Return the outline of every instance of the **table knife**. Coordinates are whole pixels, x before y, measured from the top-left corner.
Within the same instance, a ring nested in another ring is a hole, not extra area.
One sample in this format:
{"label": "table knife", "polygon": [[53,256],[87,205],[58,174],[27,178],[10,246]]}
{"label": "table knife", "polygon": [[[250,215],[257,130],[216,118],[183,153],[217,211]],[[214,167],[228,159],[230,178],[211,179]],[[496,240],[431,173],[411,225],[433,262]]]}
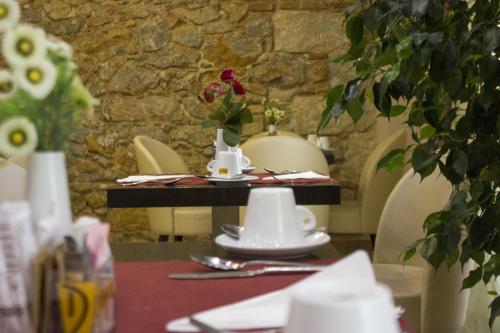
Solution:
{"label": "table knife", "polygon": [[242,278],[268,274],[276,274],[299,273],[308,273],[315,272],[319,271],[323,269],[328,266],[313,266],[297,267],[267,267],[259,269],[253,270],[248,270],[224,272],[214,272],[192,273],[181,273],[171,274],[169,277],[172,279],[189,279],[193,280],[212,279],[237,278]]}

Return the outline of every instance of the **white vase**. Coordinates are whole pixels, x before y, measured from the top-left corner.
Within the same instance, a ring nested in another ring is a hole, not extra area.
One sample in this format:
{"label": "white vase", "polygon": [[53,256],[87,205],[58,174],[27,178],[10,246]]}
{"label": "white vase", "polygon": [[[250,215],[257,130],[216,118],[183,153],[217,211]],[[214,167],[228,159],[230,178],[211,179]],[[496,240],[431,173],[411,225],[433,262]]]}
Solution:
{"label": "white vase", "polygon": [[271,124],[269,125],[268,126],[268,135],[275,135],[277,134],[276,125],[272,124]]}
{"label": "white vase", "polygon": [[[28,168],[27,187],[27,197],[31,206],[33,219],[38,236],[43,238],[42,243],[48,239],[52,242],[58,243],[62,242],[64,235],[72,235],[72,217],[65,160],[64,152],[37,152],[30,157]],[[44,224],[41,231],[41,223]]]}
{"label": "white vase", "polygon": [[223,137],[223,129],[217,129],[216,134],[215,153],[214,159],[218,159],[217,158],[220,151],[228,151],[229,149],[228,145],[224,142]]}

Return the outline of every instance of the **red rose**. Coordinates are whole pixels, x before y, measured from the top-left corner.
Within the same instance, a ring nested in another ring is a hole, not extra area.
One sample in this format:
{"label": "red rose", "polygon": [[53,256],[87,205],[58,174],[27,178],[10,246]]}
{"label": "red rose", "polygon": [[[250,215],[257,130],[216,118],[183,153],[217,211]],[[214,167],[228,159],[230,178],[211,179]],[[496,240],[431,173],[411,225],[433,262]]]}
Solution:
{"label": "red rose", "polygon": [[224,71],[223,71],[220,77],[221,81],[226,82],[224,83],[229,83],[233,81],[236,75],[236,73],[233,69],[229,69]]}
{"label": "red rose", "polygon": [[214,98],[221,95],[221,86],[217,83],[211,83],[205,88],[204,93],[204,98],[207,103],[209,103],[213,102]]}
{"label": "red rose", "polygon": [[245,95],[245,89],[239,81],[235,80],[234,80],[232,84],[232,86],[233,90],[236,95]]}

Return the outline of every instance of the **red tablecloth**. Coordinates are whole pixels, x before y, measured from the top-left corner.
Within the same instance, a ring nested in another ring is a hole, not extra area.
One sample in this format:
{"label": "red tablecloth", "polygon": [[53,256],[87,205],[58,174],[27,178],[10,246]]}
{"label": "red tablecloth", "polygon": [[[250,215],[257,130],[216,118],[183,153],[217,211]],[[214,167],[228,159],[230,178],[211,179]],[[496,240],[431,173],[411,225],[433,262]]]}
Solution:
{"label": "red tablecloth", "polygon": [[[150,262],[116,263],[115,268],[117,289],[116,296],[116,322],[115,333],[156,333],[165,332],[165,325],[168,321],[214,307],[231,303],[283,288],[305,277],[307,275],[272,275],[249,278],[193,281],[187,280],[172,280],[167,277],[172,273],[206,271],[210,271],[193,262],[179,261],[169,261],[165,262]],[[405,331],[409,331],[405,326],[402,321],[402,327]],[[318,262],[326,263],[331,261],[322,260]]]}
{"label": "red tablecloth", "polygon": [[[339,182],[333,178],[325,179],[306,179],[284,180],[280,180],[275,178],[269,179],[263,179],[265,178],[272,177],[272,174],[266,173],[259,173],[250,175],[255,176],[259,178],[248,182],[251,184],[291,184],[289,183],[298,184],[339,184]],[[186,177],[179,180],[174,183],[170,183],[172,180],[159,180],[136,184],[138,185],[132,185],[133,186],[141,187],[148,186],[191,186],[210,185],[214,184],[208,180],[204,178],[194,176],[192,177]],[[131,185],[122,184],[124,186],[130,187]]]}

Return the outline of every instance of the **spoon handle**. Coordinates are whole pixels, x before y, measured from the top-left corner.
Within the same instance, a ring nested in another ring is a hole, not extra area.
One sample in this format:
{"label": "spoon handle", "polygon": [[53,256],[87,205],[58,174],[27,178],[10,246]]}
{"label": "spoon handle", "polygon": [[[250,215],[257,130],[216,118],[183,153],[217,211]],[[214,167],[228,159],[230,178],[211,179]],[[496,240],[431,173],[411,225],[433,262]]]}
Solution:
{"label": "spoon handle", "polygon": [[244,262],[241,264],[248,265],[271,265],[288,266],[299,267],[320,266],[315,264],[299,262],[287,261],[264,260],[249,260],[251,261]]}

